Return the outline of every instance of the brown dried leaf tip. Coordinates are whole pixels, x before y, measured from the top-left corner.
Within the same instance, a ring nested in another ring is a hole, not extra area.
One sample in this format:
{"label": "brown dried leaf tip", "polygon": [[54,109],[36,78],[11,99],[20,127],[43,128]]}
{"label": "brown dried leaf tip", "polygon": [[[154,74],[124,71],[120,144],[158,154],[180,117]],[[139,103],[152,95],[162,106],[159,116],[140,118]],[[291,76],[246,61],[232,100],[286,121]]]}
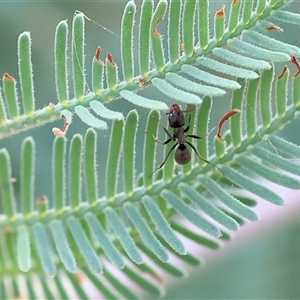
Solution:
{"label": "brown dried leaf tip", "polygon": [[221,131],[223,125],[226,120],[227,120],[234,115],[241,112],[240,111],[239,109],[232,109],[223,116],[218,125],[217,137],[222,140]]}
{"label": "brown dried leaf tip", "polygon": [[68,123],[66,118],[63,114],[62,117],[64,120],[64,125],[62,130],[56,127],[54,127],[53,126],[52,131],[55,136],[65,136],[67,132],[70,125],[69,121]]}
{"label": "brown dried leaf tip", "polygon": [[109,52],[107,55],[107,60],[114,66],[116,66],[116,64],[113,59],[113,57]]}
{"label": "brown dried leaf tip", "polygon": [[225,13],[225,5],[223,5],[221,9],[215,12],[217,13],[215,14],[217,18],[218,17],[224,17]]}
{"label": "brown dried leaf tip", "polygon": [[100,57],[102,50],[100,46],[98,46],[96,51],[95,54],[95,58],[99,63],[103,64],[103,62],[100,58]]}
{"label": "brown dried leaf tip", "polygon": [[4,73],[3,78],[4,80],[4,78],[10,80],[15,80],[13,76],[12,76],[8,73]]}
{"label": "brown dried leaf tip", "polygon": [[298,69],[297,73],[294,74],[294,77],[298,76],[300,73],[300,66],[299,62],[295,56],[291,56],[291,62],[296,65],[297,69]]}
{"label": "brown dried leaf tip", "polygon": [[283,77],[286,72],[287,72],[288,68],[289,67],[285,66],[282,72],[278,77],[278,79],[284,78]]}
{"label": "brown dried leaf tip", "polygon": [[237,5],[239,2],[239,0],[233,0],[232,3],[232,5]]}
{"label": "brown dried leaf tip", "polygon": [[266,31],[274,31],[283,32],[283,29],[278,26],[274,24],[271,25],[265,28]]}
{"label": "brown dried leaf tip", "polygon": [[47,195],[46,197],[45,195],[37,199],[37,204],[44,204],[48,202],[48,200]]}

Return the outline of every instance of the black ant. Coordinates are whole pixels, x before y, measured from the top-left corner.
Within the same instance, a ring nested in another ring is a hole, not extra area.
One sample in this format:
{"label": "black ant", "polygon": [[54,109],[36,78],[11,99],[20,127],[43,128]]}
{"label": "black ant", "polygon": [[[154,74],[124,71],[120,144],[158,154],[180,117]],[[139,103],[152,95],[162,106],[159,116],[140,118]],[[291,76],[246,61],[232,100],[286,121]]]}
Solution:
{"label": "black ant", "polygon": [[[172,141],[178,141],[175,143],[167,154],[164,160],[160,165],[160,166],[155,169],[153,173],[163,167],[171,153],[176,147],[175,154],[175,160],[179,165],[184,165],[190,162],[191,158],[191,154],[189,150],[185,144],[188,144],[194,151],[197,154],[198,158],[207,163],[212,165],[221,171],[217,166],[211,163],[207,160],[201,157],[197,150],[193,144],[185,139],[188,138],[202,139],[202,137],[195,135],[186,134],[189,130],[190,125],[185,128],[184,129],[185,121],[184,113],[192,111],[188,110],[183,111],[178,104],[173,104],[169,110],[170,111],[165,114],[169,114],[168,119],[170,127],[173,128],[173,134],[172,136],[164,126],[163,128],[169,138],[164,142],[162,142],[157,139],[153,137],[156,141],[161,143],[161,144],[165,145]],[[190,123],[191,115],[189,117],[189,125]]]}

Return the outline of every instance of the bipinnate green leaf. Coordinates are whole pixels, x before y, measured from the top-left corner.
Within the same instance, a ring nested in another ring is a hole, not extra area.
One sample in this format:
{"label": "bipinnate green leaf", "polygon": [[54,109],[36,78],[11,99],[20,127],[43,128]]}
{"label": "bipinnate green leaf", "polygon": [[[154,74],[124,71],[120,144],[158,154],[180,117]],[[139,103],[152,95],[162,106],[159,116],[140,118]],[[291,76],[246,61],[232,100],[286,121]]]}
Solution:
{"label": "bipinnate green leaf", "polygon": [[101,47],[98,47],[94,56],[92,60],[92,89],[93,91],[96,95],[100,95],[102,93],[103,87],[104,68],[104,64],[102,60],[100,58],[101,50],[102,52]]}
{"label": "bipinnate green leaf", "polygon": [[21,90],[23,102],[24,113],[31,117],[33,116],[35,108],[34,90],[33,83],[33,75],[31,57],[31,38],[29,32],[24,32],[19,36],[18,45],[18,61],[19,71]]}
{"label": "bipinnate green leaf", "polygon": [[156,229],[160,234],[162,237],[170,246],[175,251],[183,256],[186,252],[185,248],[184,246],[180,239],[175,234],[155,202],[153,199],[148,196],[144,196],[142,200],[142,202],[146,209],[149,216],[152,220],[156,227]]}
{"label": "bipinnate green leaf", "polygon": [[24,225],[23,225],[18,228],[17,237],[17,243],[16,248],[18,264],[20,269],[24,272],[26,272],[31,269],[32,265],[31,258],[30,235],[28,227]]}
{"label": "bipinnate green leaf", "polygon": [[226,92],[222,89],[210,86],[197,83],[177,74],[173,73],[167,73],[166,75],[166,79],[171,83],[178,87],[179,87],[189,92],[197,94],[202,94],[208,96],[220,96],[225,94]]}
{"label": "bipinnate green leaf", "polygon": [[117,295],[113,292],[115,290],[111,288],[110,288],[98,277],[86,267],[85,266],[81,269],[83,269],[83,271],[88,278],[97,288],[107,299],[117,299]]}
{"label": "bipinnate green leaf", "polygon": [[69,98],[68,92],[67,63],[67,55],[68,33],[68,25],[66,20],[63,20],[57,25],[55,33],[54,53],[55,65],[55,79],[57,96],[59,101],[63,105],[67,105]]}
{"label": "bipinnate green leaf", "polygon": [[66,198],[66,170],[65,166],[66,162],[66,157],[65,153],[66,149],[66,141],[65,137],[56,137],[53,144],[52,172],[53,190],[54,206],[58,211],[62,209],[65,204]]}
{"label": "bipinnate green leaf", "polygon": [[[200,181],[203,187],[204,187],[220,201],[235,212],[244,217],[250,220],[255,221],[253,220],[258,220],[258,217],[256,213],[250,209],[245,205],[236,199],[225,190],[223,189],[218,185],[210,178],[206,177],[202,177],[201,176]],[[225,171],[224,172],[224,173],[227,178],[227,175]],[[226,166],[226,172],[228,168]]]}
{"label": "bipinnate green leaf", "polygon": [[79,118],[86,124],[92,127],[99,129],[107,129],[107,123],[97,118],[92,114],[90,112],[86,107],[82,106],[76,106],[75,109],[75,111]]}
{"label": "bipinnate green leaf", "polygon": [[217,41],[221,41],[223,37],[225,29],[225,6],[222,7],[222,8],[215,13],[214,20],[214,37]]}
{"label": "bipinnate green leaf", "polygon": [[141,288],[147,292],[153,295],[155,295],[161,297],[165,294],[165,290],[160,286],[162,285],[154,284],[153,282],[148,280],[142,276],[132,268],[128,266],[127,265],[124,269],[124,274],[131,280],[135,283]]}
{"label": "bipinnate green leaf", "polygon": [[285,53],[291,56],[294,56],[299,57],[300,55],[300,48],[280,41],[274,39],[267,36],[254,31],[248,31],[244,33],[245,36],[259,45],[264,47],[273,51],[277,51]]}
{"label": "bipinnate green leaf", "polygon": [[18,96],[15,78],[10,75],[7,73],[5,73],[2,78],[3,82],[3,89],[7,107],[9,118],[18,121],[20,117],[20,109],[18,100]]}
{"label": "bipinnate green leaf", "polygon": [[194,48],[195,42],[194,31],[196,6],[196,2],[197,1],[193,0],[191,1],[184,1],[183,8],[183,9],[182,30],[184,51],[187,57],[191,57],[194,53]]}
{"label": "bipinnate green leaf", "polygon": [[234,32],[236,29],[238,25],[240,14],[240,10],[242,2],[243,1],[238,0],[237,1],[233,1],[231,2],[228,24],[228,28],[229,32]]}
{"label": "bipinnate green leaf", "polygon": [[182,1],[180,0],[176,1],[171,1],[169,5],[168,27],[168,47],[169,59],[172,64],[175,65],[178,63],[180,54],[180,26],[177,25],[180,24]]}
{"label": "bipinnate green leaf", "polygon": [[142,2],[141,8],[139,28],[138,50],[139,52],[139,71],[142,77],[146,78],[148,76],[150,68],[150,33],[151,27],[150,27],[153,10],[154,3],[153,0],[146,0]]}
{"label": "bipinnate green leaf", "polygon": [[156,100],[149,99],[142,96],[138,95],[135,93],[130,91],[124,90],[125,91],[121,91],[120,95],[125,99],[134,104],[139,106],[151,109],[160,110],[165,110],[168,108],[166,104],[163,102]]}
{"label": "bipinnate green leaf", "polygon": [[179,186],[180,190],[187,196],[189,200],[197,205],[201,210],[202,211],[215,220],[224,226],[231,230],[236,230],[239,228],[239,224],[233,219],[224,213],[220,210],[213,204],[207,200],[201,195],[191,187],[188,185],[180,182]]}
{"label": "bipinnate green leaf", "polygon": [[124,117],[122,113],[114,111],[111,110],[106,107],[100,102],[96,100],[94,100],[90,102],[90,106],[93,111],[98,115],[103,118],[115,120],[122,120]]}
{"label": "bipinnate green leaf", "polygon": [[151,19],[150,32],[151,36],[152,50],[153,59],[156,69],[158,72],[162,72],[164,70],[165,66],[165,60],[162,42],[162,37],[157,28],[162,19],[163,19],[167,9],[168,3],[166,0],[162,0],[158,2]]}
{"label": "bipinnate green leaf", "polygon": [[1,149],[0,152],[0,171],[1,169],[0,176],[0,192],[3,211],[8,218],[12,218],[16,213],[16,201],[13,187],[12,172],[10,158],[8,153],[6,149]]}
{"label": "bipinnate green leaf", "polygon": [[70,272],[75,272],[77,267],[75,259],[69,245],[63,224],[61,221],[60,221],[55,220],[50,223],[50,228],[55,246],[60,258],[66,269]]}
{"label": "bipinnate green leaf", "polygon": [[124,209],[128,217],[131,221],[139,233],[141,237],[141,238],[147,246],[161,261],[168,261],[169,258],[167,253],[161,244],[152,232],[148,225],[140,213],[134,205],[127,203],[125,204],[124,205]]}
{"label": "bipinnate green leaf", "polygon": [[86,234],[81,225],[79,220],[72,216],[68,218],[66,222],[74,239],[74,240],[78,247],[82,255],[90,269],[97,273],[102,273],[103,271],[103,267],[101,262],[95,250],[89,240]]}
{"label": "bipinnate green leaf", "polygon": [[135,262],[137,264],[139,264],[143,263],[143,259],[134,242],[132,238],[125,229],[125,227],[117,213],[112,209],[113,208],[107,207],[104,212],[107,219],[110,225],[119,239],[121,243],[121,244],[131,260]]}
{"label": "bipinnate green leaf", "polygon": [[73,208],[77,208],[81,202],[82,186],[82,179],[81,181],[82,175],[82,136],[78,134],[73,136],[70,147],[69,152],[69,175],[68,173],[69,181],[68,189],[69,197],[72,203],[70,203]]}
{"label": "bipinnate green leaf", "polygon": [[147,246],[139,242],[137,242],[138,247],[156,264],[162,269],[172,275],[176,277],[183,277],[185,276],[185,272],[183,270],[176,266],[172,263],[167,262],[159,260],[157,256],[152,252],[150,250]]}
{"label": "bipinnate green leaf", "polygon": [[129,112],[126,118],[123,139],[123,174],[124,190],[127,195],[130,196],[133,194],[135,186],[135,161],[136,155],[135,151],[136,147],[136,135],[138,127],[138,113],[134,110]]}
{"label": "bipinnate green leaf", "polygon": [[136,6],[134,1],[128,1],[124,9],[121,25],[121,51],[122,61],[123,75],[125,80],[129,83],[133,82],[134,76],[134,66],[133,61],[134,63],[133,46],[133,33],[134,21],[136,10]]}
{"label": "bipinnate green leaf", "polygon": [[152,81],[153,85],[157,88],[163,93],[174,100],[186,103],[195,104],[200,104],[201,102],[201,98],[193,94],[186,92],[174,87],[164,80],[157,78],[153,78]]}
{"label": "bipinnate green leaf", "polygon": [[89,213],[85,215],[85,219],[90,227],[99,243],[105,254],[113,265],[120,269],[124,269],[124,262],[121,254],[114,245],[106,233],[101,224],[93,214]]}
{"label": "bipinnate green leaf", "polygon": [[178,197],[173,193],[169,191],[163,189],[162,196],[177,212],[183,216],[190,222],[209,234],[217,237],[221,235],[221,233],[219,229],[214,225],[195,212],[190,206],[186,204]]}
{"label": "bipinnate green leaf", "polygon": [[114,120],[112,127],[112,133],[109,145],[108,155],[106,169],[106,196],[109,201],[114,201],[116,193],[116,189],[118,180],[120,163],[120,155],[122,144],[122,137],[123,133],[124,121],[122,120]]}
{"label": "bipinnate green leaf", "polygon": [[72,28],[72,49],[73,77],[74,93],[76,98],[80,101],[84,100],[85,90],[85,59],[84,52],[85,36],[84,38],[85,32],[85,21],[83,13],[77,13],[73,19]]}
{"label": "bipinnate green leaf", "polygon": [[225,78],[214,75],[199,69],[193,66],[187,65],[183,65],[181,69],[185,73],[190,76],[194,77],[195,79],[199,79],[204,82],[210,84],[217,86],[221,88],[227,88],[235,90],[235,89],[239,89],[241,86],[238,82]]}
{"label": "bipinnate green leaf", "polygon": [[[41,166],[34,138],[26,137],[21,147],[20,179],[15,180],[11,164],[16,158],[5,149],[0,149],[0,173],[1,227],[4,231],[0,244],[0,265],[4,280],[0,278],[0,298],[18,297],[23,294],[32,299],[39,299],[41,290],[44,298],[71,299],[62,282],[70,285],[81,300],[91,297],[81,280],[86,278],[97,292],[107,298],[140,299],[139,295],[127,285],[128,280],[144,293],[160,296],[164,294],[164,272],[180,278],[186,275],[185,267],[180,264],[199,265],[202,259],[185,251],[185,239],[211,249],[218,249],[221,242],[230,241],[233,235],[226,230],[236,230],[248,220],[257,220],[258,216],[251,208],[262,200],[281,205],[285,200],[268,186],[270,182],[296,190],[300,188],[299,171],[294,161],[300,157],[299,147],[275,136],[277,130],[297,117],[300,106],[299,48],[280,41],[279,35],[274,39],[268,37],[271,26],[279,20],[293,24],[299,24],[299,15],[279,10],[290,1],[232,1],[230,12],[220,5],[218,11],[209,11],[209,1],[159,1],[154,9],[154,0],[144,0],[141,6],[140,21],[136,29],[135,16],[138,7],[134,1],[127,2],[121,23],[121,57],[123,80],[118,79],[118,53],[105,55],[102,62],[100,46],[94,55],[85,50],[85,20],[91,20],[82,13],[76,12],[73,18],[71,37],[71,55],[68,54],[68,29],[66,21],[60,22],[56,28],[54,44],[55,81],[58,102],[36,111],[34,97],[30,34],[26,31],[20,35],[18,44],[19,80],[5,72],[3,79],[3,100],[0,94],[0,138],[14,134],[63,117],[64,125],[61,136],[54,138],[51,160],[45,154],[42,166],[44,171],[51,170],[53,194],[35,195],[35,186],[41,184],[36,168]],[[87,124],[96,128],[107,129],[107,124],[100,118],[113,119],[108,150],[97,164],[97,134],[102,140],[102,133],[89,129],[84,136],[67,131],[74,112]],[[231,98],[228,111],[239,109],[241,113],[230,118],[227,131],[215,137],[215,149],[209,152],[209,138],[218,123],[212,114],[220,109],[219,97],[227,93]],[[121,111],[110,110],[109,103],[123,98],[133,104],[152,110],[148,113],[146,128],[141,127],[146,114],[131,110],[125,120]],[[169,125],[170,112],[167,108],[174,102],[179,103],[185,119],[183,132]],[[170,149],[174,150],[183,142],[191,152],[191,161],[183,166],[178,166]],[[152,85],[163,94],[162,99],[149,99],[138,92]],[[67,66],[70,55],[73,72],[71,77],[74,95],[69,98]],[[26,273],[24,289],[19,283],[18,268]],[[209,17],[214,14],[214,36],[210,37]],[[143,154],[141,174],[136,174],[141,150]],[[21,87],[22,107],[18,103],[17,80]],[[85,69],[85,56],[90,57],[92,70]],[[278,63],[287,62],[287,68],[278,69]],[[92,83],[92,92],[87,83],[86,72]],[[103,178],[107,181],[101,189],[98,181]],[[52,282],[42,274],[56,276]],[[169,256],[176,256],[176,262],[168,261]],[[138,45],[138,60],[136,54],[135,45]],[[99,176],[102,169],[106,176]],[[119,274],[126,279],[119,281]],[[274,74],[280,74],[275,81]]]}
{"label": "bipinnate green leaf", "polygon": [[37,255],[38,253],[43,268],[45,272],[48,276],[54,276],[56,273],[56,267],[54,261],[53,254],[52,256],[53,250],[51,246],[48,232],[44,225],[37,223],[35,224],[34,224],[32,228],[35,240],[36,250],[37,248]]}
{"label": "bipinnate green leaf", "polygon": [[21,169],[20,173],[21,183],[21,198],[23,199],[22,204],[22,210],[25,216],[33,212],[34,206],[34,193],[35,171],[35,143],[32,137],[28,137],[23,141],[21,151]]}
{"label": "bipinnate green leaf", "polygon": [[232,66],[228,64],[222,63],[218,61],[208,58],[203,58],[201,57],[197,59],[197,63],[198,63],[208,68],[221,73],[241,78],[250,79],[255,79],[259,77],[259,75],[253,71],[242,68]]}
{"label": "bipinnate green leaf", "polygon": [[281,205],[285,204],[285,202],[279,195],[262,185],[253,180],[239,172],[233,169],[226,166],[223,166],[221,171],[225,172],[227,178],[237,185],[249,191],[274,204]]}
{"label": "bipinnate green leaf", "polygon": [[97,152],[97,147],[96,149],[97,141],[97,135],[94,129],[90,127],[87,131],[84,138],[83,163],[84,180],[85,188],[85,195],[86,199],[90,204],[94,204],[98,197],[98,179],[96,166],[97,166],[96,156]]}
{"label": "bipinnate green leaf", "polygon": [[267,161],[275,167],[273,168],[279,168],[290,173],[300,176],[300,169],[297,164],[296,164],[292,161],[288,159],[284,158],[277,154],[275,154],[264,148],[260,146],[255,146],[255,147],[251,149],[251,153],[263,160]]}

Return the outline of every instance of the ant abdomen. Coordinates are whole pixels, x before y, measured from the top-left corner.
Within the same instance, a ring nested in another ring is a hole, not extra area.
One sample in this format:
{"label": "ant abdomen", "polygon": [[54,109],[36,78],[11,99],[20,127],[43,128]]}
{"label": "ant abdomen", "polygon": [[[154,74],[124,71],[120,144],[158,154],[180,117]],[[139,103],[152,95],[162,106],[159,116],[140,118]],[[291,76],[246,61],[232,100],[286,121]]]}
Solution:
{"label": "ant abdomen", "polygon": [[183,165],[187,164],[191,159],[191,154],[189,150],[184,144],[180,144],[177,148],[175,152],[175,160],[178,164]]}

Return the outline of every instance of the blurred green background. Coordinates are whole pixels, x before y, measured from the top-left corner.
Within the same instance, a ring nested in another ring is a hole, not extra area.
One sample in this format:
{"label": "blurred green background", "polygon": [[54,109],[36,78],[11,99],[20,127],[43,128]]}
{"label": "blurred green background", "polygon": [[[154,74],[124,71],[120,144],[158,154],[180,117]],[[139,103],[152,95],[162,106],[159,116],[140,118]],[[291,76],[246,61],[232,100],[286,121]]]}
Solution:
{"label": "blurred green background", "polygon": [[[167,299],[300,299],[300,236],[299,205],[297,205],[297,192],[289,193],[285,191],[287,203],[293,197],[292,204],[287,204],[288,208],[276,210],[275,216],[268,213],[269,207],[262,206],[258,208],[268,221],[248,225],[238,233],[234,241],[225,246],[223,250],[216,251],[212,254],[204,253],[196,247],[190,251],[205,259],[207,254],[207,263],[196,272],[191,270],[192,274],[189,279],[174,282],[167,294]],[[17,36],[24,31],[30,31],[32,39],[32,56],[35,86],[36,108],[42,108],[51,102],[56,103],[53,55],[55,26],[63,19],[68,19],[70,32],[72,17],[76,10],[80,10],[91,19],[119,35],[119,31],[122,13],[126,1],[36,1],[20,1],[16,2],[2,1],[0,5],[0,74],[7,72],[18,80],[17,53]],[[58,121],[0,141],[0,147],[8,149],[12,158],[13,177],[19,178],[19,154],[22,140],[29,135],[34,136],[37,151],[36,198],[46,195],[51,200],[51,151],[53,139],[51,128],[55,126],[62,127],[62,120]],[[120,39],[93,22],[86,21],[86,49],[87,89],[91,87],[90,74],[91,62],[98,45],[103,49],[101,57],[104,61],[106,53],[111,53],[120,68],[120,78],[122,79],[120,60]],[[98,161],[100,176],[104,177],[104,169],[110,131],[98,131]],[[137,169],[141,172],[142,152],[142,144],[147,111],[137,108],[140,115],[140,123],[137,152]],[[215,99],[212,123],[216,122],[229,107],[230,94],[222,99]],[[295,30],[291,27],[284,26],[285,32],[279,35],[281,40],[300,46],[299,27]],[[299,121],[295,120],[292,124],[287,125],[279,134],[299,144],[300,138],[297,126]],[[85,133],[87,126],[75,117],[67,137],[70,139],[74,133]],[[109,108],[127,113],[133,106],[124,101],[109,104]],[[166,98],[154,89],[150,88],[142,92],[146,96],[164,100],[171,105],[173,100]],[[211,1],[211,12],[217,11],[225,3],[228,12],[230,1]],[[300,12],[299,0],[290,5],[289,11]],[[104,188],[104,181],[99,178],[100,188]],[[164,22],[159,27],[163,35]],[[71,84],[69,97],[73,97]],[[141,1],[135,1],[139,9]],[[278,32],[273,32],[273,36],[279,36]],[[69,74],[71,75],[71,65],[69,65]]]}

